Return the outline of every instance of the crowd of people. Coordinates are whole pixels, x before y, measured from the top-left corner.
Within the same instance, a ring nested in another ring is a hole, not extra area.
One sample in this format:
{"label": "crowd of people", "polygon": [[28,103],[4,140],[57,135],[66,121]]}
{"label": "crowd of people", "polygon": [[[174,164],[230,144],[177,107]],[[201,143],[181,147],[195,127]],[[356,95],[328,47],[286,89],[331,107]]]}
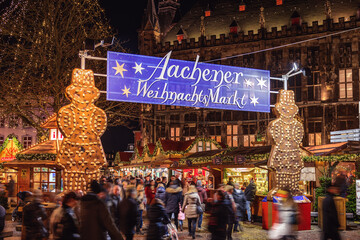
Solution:
{"label": "crowd of people", "polygon": [[[191,238],[196,239],[196,231],[201,230],[203,226],[203,215],[205,210],[211,213],[208,228],[212,235],[212,239],[232,239],[232,232],[242,231],[241,220],[251,220],[251,211],[245,214],[255,195],[256,187],[252,180],[246,189],[241,189],[239,184],[230,182],[226,185],[220,185],[211,200],[202,182],[194,177],[191,182],[180,180],[179,175],[171,176],[169,181],[166,177],[154,179],[150,176],[142,177],[125,177],[121,179],[111,179],[103,177],[98,181],[92,181],[86,194],[81,191],[66,191],[57,197],[58,206],[52,213],[49,218],[42,205],[42,194],[41,190],[35,190],[28,196],[27,203],[23,209],[23,229],[24,239],[30,240],[35,239],[84,239],[91,240],[124,239],[129,240],[134,239],[135,234],[146,235],[146,239],[153,240],[166,239],[170,234],[168,226],[172,226],[179,231],[184,231],[184,222],[187,218],[188,233]],[[143,215],[147,218],[149,224],[144,224]]]}

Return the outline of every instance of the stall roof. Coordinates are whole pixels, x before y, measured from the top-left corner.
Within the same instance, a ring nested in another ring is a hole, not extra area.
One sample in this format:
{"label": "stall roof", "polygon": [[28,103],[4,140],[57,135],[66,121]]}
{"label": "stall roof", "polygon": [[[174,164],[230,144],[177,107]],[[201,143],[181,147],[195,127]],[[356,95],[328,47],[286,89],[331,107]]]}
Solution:
{"label": "stall roof", "polygon": [[46,119],[41,125],[42,128],[46,128],[49,129],[54,128],[58,128],[57,123],[57,114],[55,113],[53,114]]}
{"label": "stall roof", "polygon": [[118,152],[119,154],[120,160],[118,161],[123,162],[130,162],[130,160],[133,154],[133,152]]}
{"label": "stall roof", "polygon": [[18,153],[19,154],[42,154],[46,153],[53,154],[57,154],[57,141],[52,140],[48,140],[43,142],[42,142],[32,146]]}
{"label": "stall roof", "polygon": [[[352,146],[360,146],[358,141],[354,142],[348,142],[334,143],[322,145],[306,147],[306,149],[312,153],[316,156],[326,156],[338,153],[348,148],[352,148]],[[360,152],[360,147],[358,150],[359,154]]]}

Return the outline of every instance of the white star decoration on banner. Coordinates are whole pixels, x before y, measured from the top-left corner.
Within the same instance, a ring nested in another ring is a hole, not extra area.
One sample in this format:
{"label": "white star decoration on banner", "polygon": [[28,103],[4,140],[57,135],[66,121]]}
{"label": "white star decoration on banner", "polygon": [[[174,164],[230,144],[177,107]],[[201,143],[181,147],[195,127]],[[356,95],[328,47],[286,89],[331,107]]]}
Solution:
{"label": "white star decoration on banner", "polygon": [[260,98],[256,98],[254,95],[254,97],[250,97],[251,102],[249,103],[252,104],[254,105],[255,108],[256,104],[259,104],[258,99]]}
{"label": "white star decoration on banner", "polygon": [[253,81],[252,83],[250,79],[245,79],[245,83],[244,83],[246,87],[253,87],[254,85]]}
{"label": "white star decoration on banner", "polygon": [[121,66],[116,60],[116,67],[111,67],[115,70],[116,70],[115,76],[116,75],[117,75],[119,72],[122,77],[123,79],[124,77],[123,72],[128,70],[124,69],[124,62]]}
{"label": "white star decoration on banner", "polygon": [[261,90],[264,86],[266,88],[267,87],[266,82],[268,80],[264,80],[262,76],[259,80],[259,78],[256,78],[258,82],[257,86],[260,86]]}
{"label": "white star decoration on banner", "polygon": [[132,68],[135,69],[135,74],[139,72],[141,74],[142,74],[142,70],[146,69],[142,67],[142,63],[138,64],[135,62],[135,67]]}

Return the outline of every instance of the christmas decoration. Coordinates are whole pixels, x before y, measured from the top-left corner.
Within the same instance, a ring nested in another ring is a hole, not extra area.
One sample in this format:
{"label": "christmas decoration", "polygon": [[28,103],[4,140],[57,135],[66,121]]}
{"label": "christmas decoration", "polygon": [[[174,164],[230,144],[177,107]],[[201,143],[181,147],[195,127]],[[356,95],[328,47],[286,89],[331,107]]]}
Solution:
{"label": "christmas decoration", "polygon": [[15,135],[11,134],[5,139],[5,140],[3,144],[0,148],[0,160],[1,162],[14,160],[17,153],[23,149],[22,145],[21,144],[17,139]]}
{"label": "christmas decoration", "polygon": [[94,75],[91,70],[73,69],[72,82],[66,89],[67,96],[72,103],[60,109],[58,115],[58,125],[64,137],[56,162],[64,169],[64,189],[78,190],[76,189],[86,190],[87,184],[92,179],[98,179],[100,176],[100,168],[104,166],[106,162],[105,155],[101,144],[100,137],[105,131],[107,123],[106,115],[104,111],[93,104],[99,97],[99,91],[94,84]]}
{"label": "christmas decoration", "polygon": [[272,148],[268,162],[268,167],[276,171],[276,186],[271,191],[272,195],[279,189],[283,189],[287,188],[291,190],[292,194],[297,195],[301,195],[299,188],[300,172],[304,165],[301,157],[300,146],[304,133],[303,125],[295,118],[298,112],[298,108],[294,99],[294,92],[290,90],[280,90],[275,108],[278,118],[270,122],[268,129],[269,135],[272,141]]}

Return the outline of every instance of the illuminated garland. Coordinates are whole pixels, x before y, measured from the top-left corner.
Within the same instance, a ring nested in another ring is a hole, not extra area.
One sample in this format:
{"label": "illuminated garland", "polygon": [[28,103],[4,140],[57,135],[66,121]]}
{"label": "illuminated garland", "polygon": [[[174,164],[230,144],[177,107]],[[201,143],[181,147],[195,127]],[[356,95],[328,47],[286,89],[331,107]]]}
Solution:
{"label": "illuminated garland", "polygon": [[[211,156],[196,158],[184,158],[179,161],[179,165],[186,165],[188,160],[190,160],[192,164],[200,165],[203,164],[212,164],[214,158],[221,158],[222,162],[222,164],[234,164],[234,156],[224,156],[231,150],[227,150],[223,152],[222,153],[215,156]],[[244,163],[251,164],[252,161],[258,161],[267,160],[269,156],[269,152],[264,154],[259,154],[247,155],[241,156],[245,159]]]}
{"label": "illuminated garland", "polygon": [[33,154],[16,154],[16,159],[20,161],[24,161],[41,160],[48,160],[55,161],[57,156],[56,154],[48,153],[35,153]]}
{"label": "illuminated garland", "polygon": [[183,155],[190,152],[191,149],[200,141],[213,143],[218,149],[221,149],[222,147],[218,142],[212,139],[202,138],[196,138],[188,148],[183,151],[174,151],[172,150],[168,151],[164,151],[160,139],[156,142],[154,150],[152,154],[151,154],[147,144],[146,146],[145,144],[142,154],[139,153],[138,148],[135,148],[134,154],[131,158],[131,160],[137,159],[142,160],[143,160],[146,155],[149,157],[154,157],[159,149],[160,153],[164,155],[168,155],[173,154]]}
{"label": "illuminated garland", "polygon": [[0,153],[4,150],[9,142],[10,138],[11,140],[12,138],[13,142],[19,150],[20,152],[23,148],[22,144],[18,141],[18,140],[14,134],[10,134],[10,136],[9,134],[0,148]]}
{"label": "illuminated garland", "polygon": [[314,162],[318,161],[327,162],[333,162],[340,161],[338,162],[349,161],[359,161],[360,159],[360,154],[346,154],[342,155],[338,155],[322,156],[303,156],[302,158],[304,162]]}

